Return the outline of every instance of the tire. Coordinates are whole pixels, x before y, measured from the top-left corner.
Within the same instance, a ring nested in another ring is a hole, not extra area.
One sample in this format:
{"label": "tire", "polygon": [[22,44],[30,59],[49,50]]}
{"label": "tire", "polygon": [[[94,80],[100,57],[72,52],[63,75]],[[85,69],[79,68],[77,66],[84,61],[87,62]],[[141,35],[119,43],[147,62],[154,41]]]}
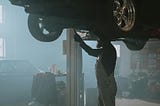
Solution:
{"label": "tire", "polygon": [[141,37],[145,37],[145,33],[146,34],[143,29],[143,28],[140,24],[140,16],[139,18],[140,12],[140,8],[141,2],[137,0],[112,0],[113,3],[112,8],[112,25],[113,30],[116,32],[117,36],[120,36],[125,38],[126,37],[133,37],[137,36]]}
{"label": "tire", "polygon": [[111,21],[113,26],[112,27],[114,32],[116,32],[116,35],[119,37],[124,38],[123,42],[125,43],[128,48],[128,49],[133,50],[141,50],[144,46],[148,40],[148,38],[147,34],[144,30],[143,27],[140,22],[140,6],[142,5],[141,1],[137,0],[112,0],[113,4],[112,8],[113,12],[113,19],[110,19],[113,21]]}
{"label": "tire", "polygon": [[123,41],[129,50],[135,51],[143,49],[143,48],[148,40],[148,38],[144,39],[136,38],[138,39],[134,38],[125,38]]}
{"label": "tire", "polygon": [[29,14],[28,19],[28,27],[31,34],[36,40],[44,42],[49,42],[54,41],[59,38],[63,30],[64,29],[58,28],[53,28],[55,27],[51,28],[51,26],[48,30],[46,26],[45,28],[45,24],[44,26],[42,22],[43,20],[43,18],[41,18],[37,15]]}

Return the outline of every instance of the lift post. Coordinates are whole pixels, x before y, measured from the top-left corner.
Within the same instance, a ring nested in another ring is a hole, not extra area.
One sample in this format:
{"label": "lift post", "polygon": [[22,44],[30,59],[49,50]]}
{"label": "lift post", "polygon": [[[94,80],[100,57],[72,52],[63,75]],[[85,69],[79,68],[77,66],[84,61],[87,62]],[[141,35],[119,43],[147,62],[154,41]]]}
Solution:
{"label": "lift post", "polygon": [[82,51],[77,42],[74,41],[74,31],[71,29],[67,29],[67,37],[65,42],[64,45],[67,62],[67,89],[66,93],[67,91],[66,98],[67,106],[84,106],[84,88],[82,69]]}

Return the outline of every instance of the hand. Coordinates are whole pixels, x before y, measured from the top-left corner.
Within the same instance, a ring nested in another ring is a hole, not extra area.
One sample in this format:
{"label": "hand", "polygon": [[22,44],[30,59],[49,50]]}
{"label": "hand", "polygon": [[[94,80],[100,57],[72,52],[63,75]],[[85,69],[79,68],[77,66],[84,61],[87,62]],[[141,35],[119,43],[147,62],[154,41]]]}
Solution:
{"label": "hand", "polygon": [[84,42],[83,41],[83,39],[77,34],[74,35],[74,40],[80,43]]}

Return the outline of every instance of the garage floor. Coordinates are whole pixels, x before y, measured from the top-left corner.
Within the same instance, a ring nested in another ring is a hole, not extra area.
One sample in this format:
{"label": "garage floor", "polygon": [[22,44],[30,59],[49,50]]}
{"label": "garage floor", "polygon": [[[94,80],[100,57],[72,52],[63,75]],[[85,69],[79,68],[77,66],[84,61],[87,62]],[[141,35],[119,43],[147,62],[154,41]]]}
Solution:
{"label": "garage floor", "polygon": [[136,99],[116,99],[116,106],[160,106],[160,102],[158,103],[152,102],[148,102]]}
{"label": "garage floor", "polygon": [[[142,100],[134,99],[126,99],[122,98],[124,99],[116,99],[116,106],[160,106],[160,101],[159,103],[157,102],[158,103],[154,102],[147,102]],[[14,104],[2,105],[5,106],[30,106],[27,104],[29,103],[17,103],[19,104]],[[35,104],[33,105],[29,105],[32,106],[46,106],[44,105],[39,104]],[[52,106],[56,106],[54,105],[49,105]]]}

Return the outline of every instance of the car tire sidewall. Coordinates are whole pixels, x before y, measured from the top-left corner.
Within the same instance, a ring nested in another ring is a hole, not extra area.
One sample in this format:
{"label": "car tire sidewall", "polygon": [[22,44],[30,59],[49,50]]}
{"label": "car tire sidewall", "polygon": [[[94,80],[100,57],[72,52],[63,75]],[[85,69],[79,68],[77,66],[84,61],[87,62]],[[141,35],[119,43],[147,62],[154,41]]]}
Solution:
{"label": "car tire sidewall", "polygon": [[36,40],[44,42],[49,42],[54,41],[59,38],[62,32],[62,29],[60,29],[56,30],[55,34],[51,35],[53,34],[48,35],[44,35],[44,34],[41,30],[39,26],[39,15],[29,14],[28,19],[28,28],[31,34]]}

